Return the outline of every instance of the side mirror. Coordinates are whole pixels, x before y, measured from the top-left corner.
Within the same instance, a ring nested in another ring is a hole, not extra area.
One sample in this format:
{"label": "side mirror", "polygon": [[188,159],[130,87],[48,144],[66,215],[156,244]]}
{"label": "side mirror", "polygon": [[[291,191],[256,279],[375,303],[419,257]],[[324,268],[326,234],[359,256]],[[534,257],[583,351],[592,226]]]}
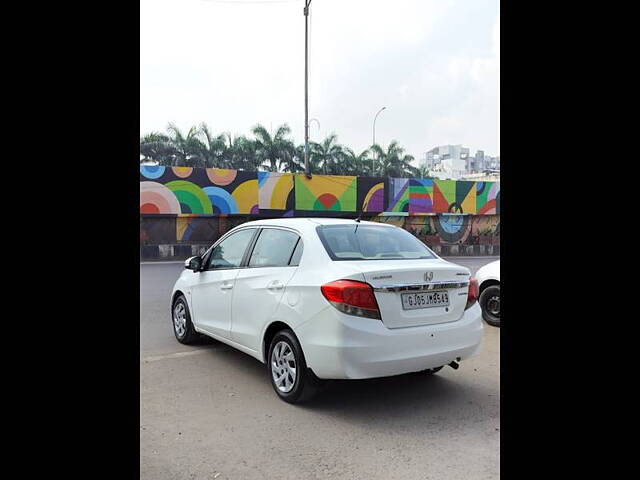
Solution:
{"label": "side mirror", "polygon": [[188,269],[192,270],[196,272],[200,271],[202,264],[202,258],[198,256],[194,256],[189,258],[184,262],[184,264],[186,269]]}

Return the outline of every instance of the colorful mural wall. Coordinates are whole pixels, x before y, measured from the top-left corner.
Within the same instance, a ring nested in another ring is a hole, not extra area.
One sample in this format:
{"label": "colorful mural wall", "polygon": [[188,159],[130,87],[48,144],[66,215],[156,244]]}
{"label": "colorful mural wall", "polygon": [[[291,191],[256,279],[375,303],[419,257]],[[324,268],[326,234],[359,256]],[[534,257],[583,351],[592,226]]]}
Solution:
{"label": "colorful mural wall", "polygon": [[[477,246],[500,246],[500,215],[455,215],[445,214],[414,216],[394,216],[383,214],[364,217],[368,220],[392,224],[405,229],[433,248],[449,245]],[[166,245],[175,244],[210,245],[221,236],[236,226],[257,217],[249,215],[225,216],[180,216],[144,215],[140,218],[140,245]]]}
{"label": "colorful mural wall", "polygon": [[[219,169],[201,169],[186,167],[140,166],[140,211],[141,215],[214,216],[245,215],[273,216],[353,216],[357,214],[380,214],[402,216],[445,214],[464,215],[500,215],[500,184],[496,182],[478,182],[412,178],[397,178],[314,175],[310,180],[303,174],[240,171]],[[443,221],[451,224],[468,220],[451,218]]]}
{"label": "colorful mural wall", "polygon": [[140,166],[140,244],[147,250],[159,245],[175,245],[175,249],[187,248],[181,255],[185,258],[192,254],[188,246],[209,245],[236,225],[258,218],[305,216],[338,216],[390,223],[410,231],[437,252],[448,252],[458,246],[467,254],[499,254],[500,238],[500,184],[496,182],[478,182],[412,178],[391,178],[315,175],[310,180],[301,174],[188,168],[184,167],[159,167]]}

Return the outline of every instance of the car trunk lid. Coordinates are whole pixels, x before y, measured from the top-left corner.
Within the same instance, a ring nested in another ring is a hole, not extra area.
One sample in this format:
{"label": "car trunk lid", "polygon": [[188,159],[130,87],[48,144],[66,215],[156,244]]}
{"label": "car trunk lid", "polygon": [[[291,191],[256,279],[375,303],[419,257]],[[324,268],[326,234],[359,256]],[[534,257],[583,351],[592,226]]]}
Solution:
{"label": "car trunk lid", "polygon": [[[468,290],[469,270],[464,267],[453,264],[440,259],[421,259],[419,260],[389,260],[351,261],[347,262],[362,274],[365,281],[373,287],[383,322],[388,328],[399,328],[435,324],[456,321],[462,317],[466,306]],[[438,297],[442,300],[444,291],[448,297],[448,305],[428,305],[435,300],[432,292],[438,292]],[[403,295],[405,295],[405,307],[412,305],[416,306],[416,299],[424,304],[412,309],[403,308]],[[415,293],[426,294],[416,297]]]}

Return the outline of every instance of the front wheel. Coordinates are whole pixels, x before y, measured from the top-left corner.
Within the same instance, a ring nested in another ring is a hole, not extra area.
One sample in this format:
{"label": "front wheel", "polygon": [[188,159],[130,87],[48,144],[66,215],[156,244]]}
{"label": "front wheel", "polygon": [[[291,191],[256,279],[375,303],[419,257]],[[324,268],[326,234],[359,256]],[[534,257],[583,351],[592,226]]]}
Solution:
{"label": "front wheel", "polygon": [[192,324],[189,310],[186,299],[183,295],[180,295],[173,304],[172,312],[173,328],[176,339],[183,344],[191,344],[196,340],[198,336]]}
{"label": "front wheel", "polygon": [[479,299],[480,307],[481,307],[484,320],[489,324],[496,327],[500,327],[500,285],[493,285],[484,289]]}
{"label": "front wheel", "polygon": [[291,330],[285,329],[277,333],[272,339],[269,350],[267,366],[272,385],[277,395],[283,400],[289,403],[298,403],[308,400],[316,393],[319,386],[319,381],[308,368],[299,342]]}

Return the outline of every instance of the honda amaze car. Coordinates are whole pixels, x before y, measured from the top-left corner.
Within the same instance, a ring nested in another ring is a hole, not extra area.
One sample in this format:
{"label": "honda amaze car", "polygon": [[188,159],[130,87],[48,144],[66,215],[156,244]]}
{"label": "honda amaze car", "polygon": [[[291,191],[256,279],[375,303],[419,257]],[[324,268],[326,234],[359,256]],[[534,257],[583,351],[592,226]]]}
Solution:
{"label": "honda amaze car", "polygon": [[434,373],[447,365],[458,368],[458,363],[477,352],[482,336],[481,310],[477,303],[478,285],[467,268],[444,261],[409,232],[395,226],[373,222],[322,218],[288,218],[247,222],[229,231],[201,256],[189,258],[173,289],[171,303],[174,332],[178,341],[187,344],[203,334],[232,346],[266,364],[270,380],[277,396],[292,404],[310,398],[324,379],[361,379],[417,372]]}

